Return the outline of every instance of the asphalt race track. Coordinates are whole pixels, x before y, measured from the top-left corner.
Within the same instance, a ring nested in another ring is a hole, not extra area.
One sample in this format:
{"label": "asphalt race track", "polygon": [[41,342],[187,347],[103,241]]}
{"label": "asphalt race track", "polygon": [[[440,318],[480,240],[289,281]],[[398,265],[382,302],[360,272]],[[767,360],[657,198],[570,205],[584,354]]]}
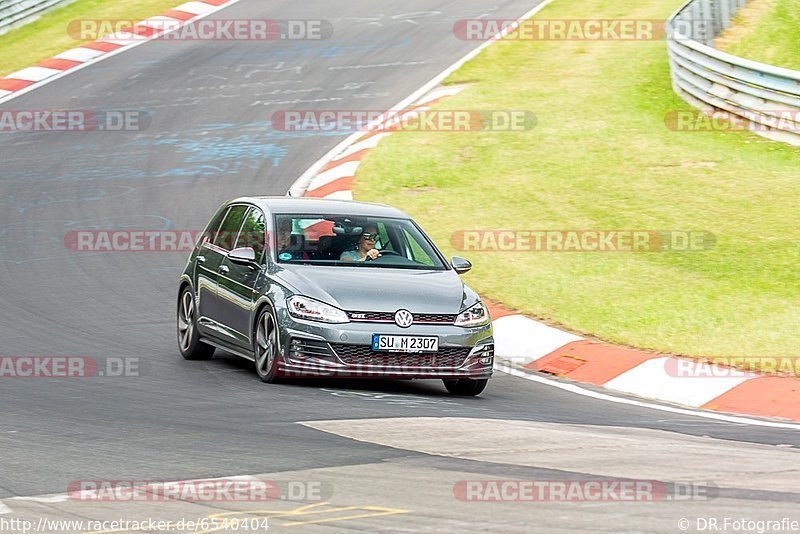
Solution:
{"label": "asphalt race track", "polygon": [[[0,355],[73,355],[140,360],[140,376],[69,379],[3,379],[0,388],[0,516],[95,517],[125,513],[172,518],[208,515],[208,506],[162,503],[140,508],[10,498],[64,493],[72,480],[167,480],[264,474],[276,479],[325,482],[329,506],[378,507],[386,513],[360,513],[315,523],[304,516],[300,531],[599,531],[680,532],[679,518],[707,518],[798,519],[797,431],[721,421],[602,401],[499,373],[480,398],[449,397],[440,382],[326,380],[263,385],[247,363],[221,353],[209,362],[185,362],[177,351],[175,329],[176,282],[187,253],[75,252],[65,247],[64,236],[73,229],[202,229],[213,210],[227,198],[248,194],[283,194],[297,177],[345,136],[278,132],[269,127],[269,115],[279,109],[386,109],[400,101],[478,44],[453,37],[452,24],[461,18],[516,18],[534,6],[530,0],[474,0],[381,2],[372,0],[286,1],[244,0],[218,13],[215,18],[325,19],[334,24],[333,38],[324,41],[222,42],[150,42],[72,74],[0,106],[5,109],[145,110],[152,116],[146,130],[122,132],[0,134],[0,270],[3,279],[0,312]],[[702,484],[713,489],[710,499],[678,503],[599,503],[463,502],[453,495],[458,481],[493,479],[579,479],[617,477]]]}

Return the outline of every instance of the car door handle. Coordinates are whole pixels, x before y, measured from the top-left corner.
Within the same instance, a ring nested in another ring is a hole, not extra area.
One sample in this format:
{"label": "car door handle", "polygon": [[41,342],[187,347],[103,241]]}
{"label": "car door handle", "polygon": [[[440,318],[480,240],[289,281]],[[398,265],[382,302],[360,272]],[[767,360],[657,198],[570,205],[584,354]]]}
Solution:
{"label": "car door handle", "polygon": [[224,274],[228,274],[230,270],[228,266],[223,265],[219,267],[219,272]]}
{"label": "car door handle", "polygon": [[198,255],[196,258],[197,262],[201,263],[205,263],[206,260],[205,256],[201,255]]}

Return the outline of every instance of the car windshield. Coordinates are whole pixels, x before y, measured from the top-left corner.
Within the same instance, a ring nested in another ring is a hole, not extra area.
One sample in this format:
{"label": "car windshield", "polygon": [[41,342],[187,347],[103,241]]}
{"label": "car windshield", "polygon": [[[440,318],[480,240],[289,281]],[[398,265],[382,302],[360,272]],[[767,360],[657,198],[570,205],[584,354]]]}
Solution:
{"label": "car windshield", "polygon": [[426,270],[444,270],[448,268],[441,254],[429,239],[411,219],[352,216],[334,216],[299,214],[279,214],[275,218],[274,258],[280,263],[300,263],[327,266],[370,267],[383,267]]}

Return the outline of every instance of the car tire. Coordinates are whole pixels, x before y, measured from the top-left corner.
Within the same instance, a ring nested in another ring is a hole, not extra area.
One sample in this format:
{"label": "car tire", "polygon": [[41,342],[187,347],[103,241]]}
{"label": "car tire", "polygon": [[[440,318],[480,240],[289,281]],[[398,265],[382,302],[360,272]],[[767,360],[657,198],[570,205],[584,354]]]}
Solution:
{"label": "car tire", "polygon": [[188,286],[181,291],[178,301],[177,320],[177,331],[178,345],[182,356],[188,360],[206,360],[212,358],[215,351],[215,348],[200,341],[199,334],[196,324],[196,306],[192,288]]}
{"label": "car tire", "polygon": [[260,311],[255,327],[254,345],[255,365],[255,369],[257,374],[262,381],[266,383],[274,383],[278,381],[277,371],[278,367],[279,351],[279,339],[278,324],[274,312],[271,307],[267,306]]}
{"label": "car tire", "polygon": [[465,396],[477,396],[484,390],[488,382],[488,379],[458,379],[450,380],[444,379],[443,382],[448,392],[454,395]]}

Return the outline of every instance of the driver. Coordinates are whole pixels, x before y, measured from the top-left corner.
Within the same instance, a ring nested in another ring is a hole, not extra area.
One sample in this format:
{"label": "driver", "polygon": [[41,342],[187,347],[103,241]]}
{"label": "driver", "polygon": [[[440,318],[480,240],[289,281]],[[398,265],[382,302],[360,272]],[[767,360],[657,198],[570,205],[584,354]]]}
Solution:
{"label": "driver", "polygon": [[340,261],[357,261],[374,260],[382,255],[380,251],[374,247],[378,239],[378,234],[376,226],[367,226],[361,235],[358,242],[358,249],[345,251],[340,256]]}

